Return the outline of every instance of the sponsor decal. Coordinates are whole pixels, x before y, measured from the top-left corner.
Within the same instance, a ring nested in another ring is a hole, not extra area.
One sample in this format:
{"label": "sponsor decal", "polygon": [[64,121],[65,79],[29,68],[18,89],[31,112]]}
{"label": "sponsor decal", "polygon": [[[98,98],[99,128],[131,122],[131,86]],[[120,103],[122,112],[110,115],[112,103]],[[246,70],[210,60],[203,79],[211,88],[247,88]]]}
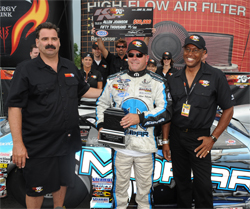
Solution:
{"label": "sponsor decal", "polygon": [[112,86],[115,90],[124,91],[125,91],[124,86],[123,84],[113,84],[113,86]]}
{"label": "sponsor decal", "polygon": [[191,38],[190,39],[194,41],[199,41],[199,37],[194,35],[189,37]]}
{"label": "sponsor decal", "polygon": [[31,189],[37,193],[39,193],[43,191],[43,187],[41,186],[39,187],[31,187],[33,188]]}
{"label": "sponsor decal", "polygon": [[[116,81],[119,83],[126,83],[130,82],[132,80],[128,79],[120,79]],[[129,84],[127,84],[127,85],[128,85]]]}
{"label": "sponsor decal", "polygon": [[151,88],[139,88],[139,91],[151,92]]}
{"label": "sponsor decal", "polygon": [[94,191],[92,195],[96,197],[111,197],[111,192],[103,190],[96,190],[98,191]]}
{"label": "sponsor decal", "polygon": [[119,17],[124,16],[123,12],[124,14],[124,9],[120,8],[119,9],[112,7],[114,8],[110,8],[109,13],[115,16]]}
{"label": "sponsor decal", "polygon": [[232,139],[228,139],[230,140],[226,140],[226,144],[229,145],[235,145],[236,143],[236,141]]}
{"label": "sponsor decal", "polygon": [[65,73],[65,77],[74,77],[74,74],[72,73]]}
{"label": "sponsor decal", "polygon": [[13,142],[12,141],[10,142],[0,142],[0,146],[13,146]]}
{"label": "sponsor decal", "polygon": [[133,41],[132,44],[137,47],[142,47],[142,43],[139,41]]}
{"label": "sponsor decal", "polygon": [[206,87],[209,86],[210,81],[206,80],[199,80],[199,82],[202,86]]}
{"label": "sponsor decal", "polygon": [[136,131],[130,130],[129,132],[125,132],[126,134],[131,135],[145,137],[149,137],[149,133],[147,132],[140,131]]}
{"label": "sponsor decal", "polygon": [[108,35],[108,32],[104,30],[100,30],[96,32],[96,35],[100,37],[104,37]]}
{"label": "sponsor decal", "polygon": [[10,157],[10,153],[5,153],[1,152],[0,155],[2,157]]}
{"label": "sponsor decal", "polygon": [[92,178],[92,183],[108,183],[112,184],[113,180],[112,178],[100,178],[94,177],[96,178]]}
{"label": "sponsor decal", "polygon": [[152,81],[147,81],[145,78],[142,82],[142,84],[148,84]]}
{"label": "sponsor decal", "polygon": [[109,203],[109,198],[103,197],[93,197],[92,200],[93,203]]}
{"label": "sponsor decal", "polygon": [[8,164],[6,163],[0,163],[0,168],[7,168],[8,166]]}
{"label": "sponsor decal", "polygon": [[144,124],[146,125],[150,125],[157,124],[166,120],[163,118],[162,118],[157,121],[148,121]]}

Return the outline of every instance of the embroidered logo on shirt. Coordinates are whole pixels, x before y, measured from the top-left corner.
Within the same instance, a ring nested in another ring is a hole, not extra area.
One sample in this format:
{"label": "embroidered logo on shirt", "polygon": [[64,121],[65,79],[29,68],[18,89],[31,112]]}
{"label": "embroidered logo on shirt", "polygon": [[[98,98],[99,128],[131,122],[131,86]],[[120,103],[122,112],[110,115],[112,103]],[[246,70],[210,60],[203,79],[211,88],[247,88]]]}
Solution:
{"label": "embroidered logo on shirt", "polygon": [[206,80],[199,80],[199,82],[202,86],[206,87],[209,86],[210,81]]}
{"label": "embroidered logo on shirt", "polygon": [[72,73],[65,73],[65,77],[74,77],[74,74]]}
{"label": "embroidered logo on shirt", "polygon": [[38,193],[42,192],[43,191],[43,187],[41,186],[39,187],[32,187],[32,190]]}
{"label": "embroidered logo on shirt", "polygon": [[107,65],[102,65],[103,68],[107,68]]}
{"label": "embroidered logo on shirt", "polygon": [[92,78],[96,79],[98,77],[95,75],[91,75]]}

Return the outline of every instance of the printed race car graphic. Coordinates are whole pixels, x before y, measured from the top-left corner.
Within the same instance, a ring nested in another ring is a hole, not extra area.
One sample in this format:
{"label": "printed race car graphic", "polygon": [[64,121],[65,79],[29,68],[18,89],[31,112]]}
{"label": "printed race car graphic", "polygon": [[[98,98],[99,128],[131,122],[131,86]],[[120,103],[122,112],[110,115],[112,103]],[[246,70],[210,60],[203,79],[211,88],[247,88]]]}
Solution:
{"label": "printed race car graphic", "polygon": [[[211,178],[213,185],[213,198],[214,208],[242,208],[240,209],[250,208],[250,171],[249,167],[250,157],[250,151],[249,149],[250,143],[249,131],[250,123],[241,117],[238,111],[243,110],[243,116],[249,115],[250,108],[248,104],[247,106],[234,107],[235,112],[234,115],[242,119],[241,121],[232,119],[229,125],[214,145],[211,153],[212,163],[212,173]],[[83,146],[81,150],[75,154],[76,162],[76,177],[78,190],[74,189],[69,192],[72,198],[65,198],[73,200],[65,207],[72,208],[76,207],[82,201],[89,201],[89,198],[79,201],[80,198],[84,192],[86,197],[92,196],[90,203],[90,208],[112,208],[112,180],[113,176],[112,171],[112,157],[111,147],[103,146],[96,141],[91,139],[96,137],[98,132],[95,128],[90,128],[87,143],[88,146]],[[153,195],[155,206],[162,205],[167,208],[176,207],[176,200],[175,181],[173,177],[172,163],[164,159],[160,148],[156,154],[155,163],[155,168],[153,181],[154,191]],[[7,133],[0,138],[1,150],[0,163],[6,170],[6,164],[5,159],[11,160],[12,141],[11,134]],[[129,198],[129,205],[135,208],[136,183],[133,168],[132,170],[128,192]],[[87,120],[91,117],[88,115],[86,118],[86,124],[81,125],[94,127],[95,120]],[[17,179],[15,169],[7,176],[13,179]],[[211,132],[215,128],[218,123],[219,118],[216,118],[213,124]],[[45,200],[50,201],[53,207],[53,199],[45,197]],[[25,200],[25,192],[20,196],[20,200]],[[17,184],[12,184],[14,194],[15,193]],[[4,184],[1,189],[6,193],[6,188]],[[9,164],[8,168],[12,167]],[[78,197],[73,199],[76,195]],[[20,194],[19,191],[16,195]],[[77,199],[78,203],[75,203]]]}

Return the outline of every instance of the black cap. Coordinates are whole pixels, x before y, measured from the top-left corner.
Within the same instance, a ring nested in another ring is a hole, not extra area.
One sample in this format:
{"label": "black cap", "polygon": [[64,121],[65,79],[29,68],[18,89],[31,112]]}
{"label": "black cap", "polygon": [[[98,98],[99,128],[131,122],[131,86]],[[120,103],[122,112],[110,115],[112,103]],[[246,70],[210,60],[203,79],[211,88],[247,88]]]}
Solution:
{"label": "black cap", "polygon": [[82,59],[86,57],[91,57],[93,60],[93,55],[91,53],[87,52],[83,54]]}
{"label": "black cap", "polygon": [[157,66],[157,64],[155,60],[153,59],[149,59],[147,65],[152,64],[155,66]]}
{"label": "black cap", "polygon": [[166,51],[162,54],[162,58],[165,57],[166,57],[170,59],[172,59],[172,55],[171,52],[167,51]]}
{"label": "black cap", "polygon": [[148,54],[148,48],[144,41],[140,40],[135,40],[131,41],[128,47],[127,53],[128,52],[131,50],[136,50],[142,53],[143,54]]}
{"label": "black cap", "polygon": [[94,49],[98,47],[98,43],[96,42],[95,41],[92,45],[93,50]]}
{"label": "black cap", "polygon": [[200,49],[205,49],[205,45],[206,45],[205,41],[202,36],[196,34],[192,34],[194,35],[191,35],[185,39],[185,43],[183,47],[184,47],[189,44],[193,44],[194,45]]}

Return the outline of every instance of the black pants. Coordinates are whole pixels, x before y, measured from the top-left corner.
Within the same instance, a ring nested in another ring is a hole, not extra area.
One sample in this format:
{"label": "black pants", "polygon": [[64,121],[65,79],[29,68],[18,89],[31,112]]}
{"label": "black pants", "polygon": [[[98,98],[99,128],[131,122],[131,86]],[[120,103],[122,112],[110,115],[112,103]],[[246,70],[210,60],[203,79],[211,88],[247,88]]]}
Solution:
{"label": "black pants", "polygon": [[[196,153],[193,151],[203,142],[197,140],[198,137],[203,136],[210,136],[210,130],[200,130],[188,132],[183,132],[178,128],[172,125],[170,131],[170,145],[172,162],[173,172],[174,179],[176,183],[177,193],[177,204],[178,208],[191,208],[192,204],[193,196],[195,200],[195,208],[213,208],[212,184],[211,181],[211,156],[210,152],[205,158],[196,157]],[[191,176],[191,168],[193,173],[193,181],[192,183]]]}

